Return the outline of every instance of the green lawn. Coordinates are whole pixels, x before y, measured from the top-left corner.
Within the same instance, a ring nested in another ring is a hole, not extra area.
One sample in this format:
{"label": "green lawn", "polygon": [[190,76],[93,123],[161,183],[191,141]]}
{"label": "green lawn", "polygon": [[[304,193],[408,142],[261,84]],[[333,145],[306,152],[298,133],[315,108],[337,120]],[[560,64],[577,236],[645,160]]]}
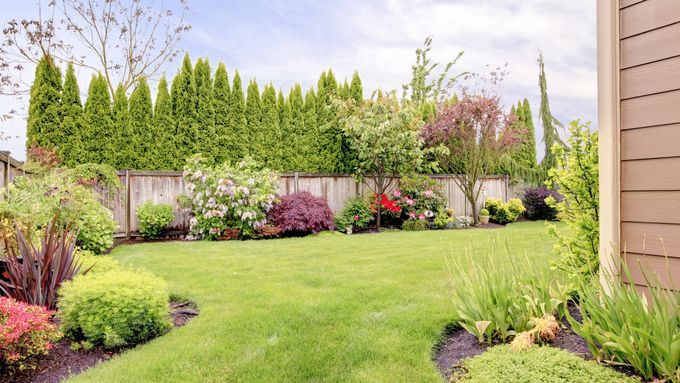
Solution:
{"label": "green lawn", "polygon": [[464,254],[465,249],[487,251],[495,241],[496,257],[505,257],[505,243],[512,253],[524,254],[540,262],[547,262],[552,244],[541,222],[512,224],[505,228],[492,230],[481,229],[450,231],[400,232],[348,236],[330,233],[302,238],[237,242],[177,242],[123,246],[116,248],[112,254],[125,265],[145,268],[168,281],[171,291],[187,295],[199,303],[201,314],[186,326],[127,352],[73,379],[77,382],[435,382],[442,382],[439,373],[431,360],[432,350],[446,324],[455,320],[449,293],[451,276],[445,258]]}

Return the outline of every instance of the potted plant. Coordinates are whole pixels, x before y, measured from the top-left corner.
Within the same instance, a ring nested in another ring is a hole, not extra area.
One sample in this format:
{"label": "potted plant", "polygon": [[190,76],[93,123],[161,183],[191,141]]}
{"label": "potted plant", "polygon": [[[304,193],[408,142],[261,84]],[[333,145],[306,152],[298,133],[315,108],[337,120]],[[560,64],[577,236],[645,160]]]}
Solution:
{"label": "potted plant", "polygon": [[490,216],[489,212],[486,208],[482,208],[479,214],[480,223],[483,224],[488,224],[489,222],[489,216]]}

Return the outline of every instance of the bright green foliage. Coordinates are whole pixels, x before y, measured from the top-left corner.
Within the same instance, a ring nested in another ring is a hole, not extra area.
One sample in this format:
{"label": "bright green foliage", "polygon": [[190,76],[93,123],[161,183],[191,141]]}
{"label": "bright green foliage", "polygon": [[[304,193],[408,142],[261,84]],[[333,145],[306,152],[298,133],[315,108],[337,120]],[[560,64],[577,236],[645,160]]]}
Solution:
{"label": "bright green foliage", "polygon": [[191,61],[187,53],[184,58],[176,90],[173,83],[173,104],[176,127],[175,145],[177,149],[175,157],[176,161],[176,168],[182,167],[186,159],[193,155],[195,151],[200,149],[197,142],[198,136],[198,131],[197,98],[195,82]]}
{"label": "bright green foliage", "polygon": [[318,82],[316,103],[317,113],[317,121],[319,128],[319,148],[318,159],[319,171],[324,172],[332,172],[341,171],[344,167],[343,160],[342,143],[343,135],[337,117],[337,109],[334,104],[333,99],[338,96],[338,85],[331,69],[327,72],[323,72]]}
{"label": "bright green foliage", "polygon": [[91,275],[97,273],[102,273],[113,270],[119,270],[122,266],[115,258],[108,256],[97,255],[90,251],[83,250],[76,248],[76,251],[82,264],[81,271],[88,270],[87,275]]}
{"label": "bright green foliage", "polygon": [[213,107],[215,114],[215,146],[214,155],[215,163],[219,164],[231,159],[231,154],[227,150],[227,146],[229,142],[228,135],[232,134],[229,125],[229,113],[230,91],[230,86],[226,68],[224,64],[220,63],[217,68],[213,85]]}
{"label": "bright green foliage", "polygon": [[305,95],[304,106],[304,131],[302,135],[301,151],[306,161],[305,171],[313,172],[318,171],[320,167],[317,154],[319,150],[318,142],[320,136],[320,132],[317,120],[316,100],[316,96],[313,89],[309,89]]}
{"label": "bright green foliage", "polygon": [[168,331],[170,327],[168,312],[169,297],[165,282],[149,273],[137,270],[133,271],[123,269],[80,276],[63,285],[60,290],[59,309],[58,313],[65,335],[75,340],[82,340],[109,348],[134,345],[155,337]]}
{"label": "bright green foliage", "polygon": [[298,170],[296,159],[298,153],[296,153],[298,142],[297,132],[295,130],[297,121],[293,120],[291,100],[292,94],[284,100],[279,109],[280,113],[282,137],[281,154],[282,152],[280,169],[286,171],[291,171]]}
{"label": "bright green foliage", "polygon": [[241,80],[238,70],[234,74],[233,84],[230,95],[229,109],[228,128],[230,133],[227,136],[226,144],[224,149],[228,154],[228,158],[233,161],[237,161],[243,158],[247,153],[247,145],[248,137],[247,122],[245,112],[245,103]]}
{"label": "bright green foliage", "polygon": [[626,383],[639,382],[639,380],[600,365],[593,361],[587,361],[572,353],[548,346],[535,347],[520,352],[514,351],[507,345],[499,345],[491,348],[481,355],[464,360],[461,367],[454,372],[451,382],[470,383],[486,383],[493,382],[516,383],[532,382],[553,383]]}
{"label": "bright green foliage", "polygon": [[[503,245],[493,241],[490,247],[478,252],[471,249],[466,252],[466,256],[456,255],[449,258],[449,268],[454,276],[453,303],[460,324],[464,329],[477,337],[480,343],[485,341],[490,345],[494,340],[507,341],[515,334],[531,329],[530,320],[550,314],[562,317],[567,296],[559,283],[561,275],[550,272],[547,262],[537,264],[530,262],[521,255],[513,255],[503,250]],[[499,256],[494,253],[503,254]]]}
{"label": "bright green foliage", "polygon": [[564,145],[556,144],[551,148],[556,161],[556,168],[551,169],[548,174],[547,186],[556,190],[564,196],[564,200],[558,203],[554,199],[545,201],[557,209],[559,219],[568,225],[569,230],[559,231],[554,224],[548,224],[549,233],[555,237],[557,241],[553,250],[559,257],[554,266],[567,272],[570,278],[573,288],[577,288],[598,272],[599,266],[599,203],[598,136],[597,131],[592,132],[589,125],[576,120],[570,124],[569,151],[565,150]]}
{"label": "bright green foliage", "polygon": [[510,114],[516,118],[515,122],[509,126],[509,130],[516,136],[518,142],[510,152],[508,158],[500,165],[499,172],[505,174],[509,174],[516,179],[522,178],[526,181],[531,180],[536,180],[539,172],[536,154],[536,148],[535,133],[529,101],[525,97],[524,101],[519,101],[516,106],[513,104]]}
{"label": "bright green foliage", "polygon": [[257,158],[258,154],[267,149],[262,146],[263,135],[262,124],[261,102],[259,88],[256,81],[252,80],[249,84],[247,91],[245,110],[246,123],[246,134],[243,138],[245,147],[245,152],[249,155]]}
{"label": "bright green foliage", "polygon": [[214,160],[214,153],[216,150],[215,123],[215,114],[213,96],[213,85],[211,77],[211,71],[209,63],[207,59],[203,60],[199,58],[196,64],[194,73],[197,96],[197,120],[198,126],[196,148],[195,152],[200,152],[206,158],[210,160]]}
{"label": "bright green foliage", "polygon": [[557,166],[558,160],[557,155],[552,149],[556,145],[564,147],[566,146],[559,136],[558,128],[563,128],[563,125],[551,114],[548,97],[547,88],[547,82],[545,72],[543,57],[542,53],[539,53],[538,63],[539,65],[539,85],[541,96],[541,103],[539,111],[539,116],[543,129],[543,141],[545,145],[545,155],[541,163],[542,170],[547,175],[549,171]]}
{"label": "bright green foliage", "polygon": [[420,231],[427,230],[429,229],[429,225],[427,220],[413,219],[411,220],[407,220],[403,222],[401,229],[405,231]]}
{"label": "bright green foliage", "polygon": [[114,146],[113,163],[110,164],[119,169],[133,169],[136,164],[138,156],[137,139],[133,133],[130,121],[129,104],[125,88],[120,83],[114,94],[112,117],[115,134],[113,138],[114,142]]}
{"label": "bright green foliage", "polygon": [[136,215],[140,225],[140,233],[144,238],[151,239],[158,239],[167,225],[175,219],[172,205],[166,204],[154,204],[148,201],[136,209]]}
{"label": "bright green foliage", "polygon": [[65,140],[59,147],[58,153],[63,162],[67,166],[73,166],[79,163],[82,150],[83,140],[81,135],[84,133],[83,118],[83,107],[81,101],[79,88],[73,65],[69,64],[65,77],[61,99],[62,103],[61,122],[62,126],[62,130],[65,136]]}
{"label": "bright green foliage", "polygon": [[291,170],[305,171],[308,167],[307,162],[308,160],[304,154],[310,150],[304,146],[313,145],[313,143],[308,141],[307,132],[305,126],[305,106],[300,84],[295,84],[290,93],[288,100],[290,111],[289,123],[286,126],[292,138],[292,146],[283,149],[284,154],[287,148],[289,155],[283,157],[285,161],[289,162]]}
{"label": "bright green foliage", "polygon": [[519,217],[526,210],[521,200],[517,198],[510,199],[507,203],[502,202],[502,200],[495,198],[488,198],[485,202],[485,207],[490,216],[490,221],[496,223],[505,225],[506,224],[515,222]]}
{"label": "bright green foliage", "polygon": [[51,148],[58,147],[64,142],[66,138],[61,126],[61,95],[62,85],[61,72],[50,57],[43,57],[38,64],[36,68],[35,80],[30,90],[30,95],[28,115],[27,138],[27,149],[34,146]]}
{"label": "bright green foliage", "polygon": [[352,227],[353,230],[360,229],[365,229],[374,219],[374,215],[371,209],[370,203],[368,199],[359,197],[351,198],[345,201],[345,207],[335,216],[335,223],[337,231],[345,232],[347,227]]}
{"label": "bright green foliage", "polygon": [[154,107],[154,117],[152,125],[153,137],[153,142],[157,154],[150,162],[150,169],[157,170],[174,170],[175,143],[174,138],[175,127],[172,109],[172,101],[168,89],[167,81],[164,75],[158,83],[158,90]]}
{"label": "bright green foliage", "polygon": [[113,154],[113,147],[111,137],[113,137],[115,132],[113,127],[113,123],[108,85],[104,77],[100,74],[92,77],[84,110],[85,114],[85,118],[86,134],[83,135],[84,141],[84,149],[81,156],[80,163],[111,163],[114,161]]}
{"label": "bright green foliage", "polygon": [[353,74],[350,86],[350,91],[349,89],[350,96],[354,101],[355,103],[360,104],[363,100],[363,89],[361,80],[357,71],[356,70]]}
{"label": "bright green foliage", "polygon": [[258,149],[257,158],[266,166],[275,170],[280,170],[283,160],[281,150],[283,137],[279,123],[279,111],[277,103],[277,96],[276,91],[272,85],[268,83],[265,87],[262,94],[262,103],[260,133],[258,138],[261,142],[255,147]]}
{"label": "bright green foliage", "polygon": [[[675,291],[661,287],[659,276],[652,273],[644,260],[635,268],[640,267],[649,289],[646,297],[630,284],[625,284],[612,277],[604,277],[609,291],[605,294],[600,288],[591,285],[581,291],[578,307],[583,319],[580,323],[569,316],[569,321],[576,333],[584,338],[592,354],[600,361],[610,361],[615,364],[629,365],[647,381],[651,381],[658,377],[660,381],[680,382],[680,295]],[[629,281],[634,280],[626,262],[623,262],[623,273]]]}
{"label": "bright green foliage", "polygon": [[130,125],[134,141],[134,145],[136,158],[131,164],[137,169],[149,169],[153,168],[156,161],[158,147],[155,143],[156,137],[153,136],[153,109],[149,87],[145,77],[138,82],[137,86],[130,96]]}
{"label": "bright green foliage", "polygon": [[[345,104],[341,105],[343,114],[339,121],[343,130],[349,139],[352,148],[357,154],[356,166],[353,170],[353,175],[362,183],[368,177],[371,181],[367,185],[374,194],[382,195],[390,191],[395,185],[395,180],[391,175],[399,175],[421,170],[425,167],[423,141],[418,130],[422,123],[413,109],[406,107],[402,108],[395,97],[385,97],[379,100],[367,102],[357,109],[351,107],[347,109]],[[377,227],[380,228],[380,204],[378,204],[377,219]]]}

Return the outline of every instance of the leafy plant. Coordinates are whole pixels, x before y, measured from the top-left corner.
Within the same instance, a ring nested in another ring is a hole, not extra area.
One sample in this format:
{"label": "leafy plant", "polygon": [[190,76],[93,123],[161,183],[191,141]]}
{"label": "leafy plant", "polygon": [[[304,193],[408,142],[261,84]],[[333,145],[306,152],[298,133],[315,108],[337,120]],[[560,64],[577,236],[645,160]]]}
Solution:
{"label": "leafy plant", "polygon": [[[187,161],[184,172],[184,177],[187,189],[192,193],[189,205],[189,209],[192,216],[190,223],[190,238],[197,239],[219,239],[224,237],[226,229],[234,229],[238,231],[238,237],[247,238],[257,236],[258,229],[266,224],[266,212],[270,210],[276,201],[276,191],[278,187],[278,177],[268,169],[263,169],[249,157],[234,166],[228,163],[213,167],[210,162],[198,154]],[[234,237],[230,232],[229,237]]]}
{"label": "leafy plant", "polygon": [[162,232],[169,223],[175,218],[172,205],[166,204],[160,204],[156,205],[149,201],[147,201],[136,210],[136,215],[140,225],[140,234],[147,239],[155,239],[159,238]]}
{"label": "leafy plant", "polygon": [[565,198],[559,202],[551,197],[546,200],[548,205],[556,209],[561,221],[567,224],[568,230],[559,230],[554,224],[548,224],[548,231],[556,240],[553,251],[559,256],[552,267],[566,271],[571,281],[572,289],[587,285],[587,281],[599,271],[599,188],[598,155],[598,132],[590,130],[589,124],[582,124],[577,120],[570,123],[569,151],[565,150],[564,146],[557,144],[552,147],[558,165],[549,171],[548,187],[559,191]]}
{"label": "leafy plant", "polygon": [[490,213],[488,209],[484,208],[482,210],[481,208],[479,215],[482,216],[490,216]]}
{"label": "leafy plant", "polygon": [[414,219],[410,219],[412,220],[407,220],[403,222],[402,226],[402,230],[409,231],[419,231],[428,230],[428,223],[426,220]]}
{"label": "leafy plant", "polygon": [[285,233],[317,233],[327,230],[334,230],[333,214],[324,198],[314,196],[308,192],[299,192],[280,197],[280,202],[272,207],[267,215],[269,221],[278,227]]}
{"label": "leafy plant", "polygon": [[66,336],[76,341],[86,341],[109,348],[134,345],[162,334],[170,328],[168,309],[169,298],[164,281],[146,272],[120,269],[115,269],[110,271],[80,276],[63,285],[60,291],[58,315],[62,324],[62,329]]}
{"label": "leafy plant", "polygon": [[60,339],[61,335],[54,324],[49,321],[53,313],[45,308],[40,306],[27,304],[8,297],[0,297],[0,372],[7,370],[10,372],[26,370],[34,367],[34,359],[39,356],[47,354],[53,343]]}
{"label": "leafy plant", "polygon": [[357,197],[350,198],[345,202],[345,206],[342,211],[337,214],[335,218],[335,225],[338,230],[343,231],[349,226],[353,227],[355,229],[365,229],[375,219],[371,208],[368,202],[365,198]]}
{"label": "leafy plant", "polygon": [[437,181],[427,176],[421,175],[407,175],[400,178],[398,187],[392,194],[399,207],[401,207],[401,219],[405,220],[409,219],[413,219],[422,215],[429,219],[435,216],[437,212],[444,209],[446,205],[446,200],[443,194],[442,187]]}
{"label": "leafy plant", "polygon": [[639,380],[599,365],[593,361],[587,361],[572,353],[547,346],[530,348],[520,352],[513,351],[509,345],[501,345],[490,348],[481,355],[464,360],[461,366],[454,371],[451,382],[474,383],[502,382],[507,383],[544,382],[595,383],[626,383],[639,382]]}
{"label": "leafy plant", "polygon": [[453,257],[450,266],[452,274],[457,276],[454,281],[453,296],[454,305],[461,326],[469,332],[477,337],[480,343],[485,341],[490,344],[495,339],[505,341],[516,334],[531,329],[532,319],[548,315],[562,316],[566,297],[559,283],[559,278],[549,274],[547,265],[544,269],[524,258],[508,256],[504,259],[488,254],[472,254],[469,250],[465,257]]}
{"label": "leafy plant", "polygon": [[490,216],[490,221],[499,224],[508,224],[516,221],[525,210],[522,201],[516,198],[510,199],[507,203],[503,203],[500,199],[494,198],[488,198],[485,205],[486,209]]}
{"label": "leafy plant", "polygon": [[[591,352],[597,360],[604,361],[617,365],[628,365],[648,381],[656,378],[676,383],[680,382],[680,293],[661,287],[658,277],[654,277],[641,265],[649,289],[646,297],[633,286],[614,279],[614,277],[605,277],[607,293],[598,287],[581,288],[578,307],[583,319],[581,323],[568,315],[568,319],[575,332],[585,339]],[[622,270],[628,281],[632,279],[628,265],[623,261]]]}
{"label": "leafy plant", "polygon": [[457,219],[455,216],[455,211],[452,209],[446,209],[440,208],[436,213],[435,217],[433,221],[434,226],[438,229],[451,228],[455,228],[457,223]]}
{"label": "leafy plant", "polygon": [[526,209],[526,217],[531,220],[545,220],[552,221],[557,219],[557,209],[553,206],[548,205],[547,200],[549,196],[557,203],[561,202],[563,198],[561,194],[544,186],[540,186],[538,187],[531,187],[524,190],[522,201]]}
{"label": "leafy plant", "polygon": [[8,255],[0,256],[0,260],[5,263],[7,280],[0,279],[0,292],[19,301],[52,309],[56,308],[57,291],[63,283],[73,278],[80,271],[81,263],[75,255],[75,234],[67,228],[62,230],[58,225],[59,217],[55,216],[47,228],[39,246],[35,246],[19,228],[16,233],[17,249],[6,243],[5,249]]}

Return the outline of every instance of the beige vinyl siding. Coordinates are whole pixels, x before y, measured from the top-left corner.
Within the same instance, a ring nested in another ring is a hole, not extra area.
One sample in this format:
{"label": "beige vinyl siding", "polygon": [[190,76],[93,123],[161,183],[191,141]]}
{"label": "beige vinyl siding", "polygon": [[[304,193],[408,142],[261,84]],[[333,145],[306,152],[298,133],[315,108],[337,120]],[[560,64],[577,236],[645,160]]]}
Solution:
{"label": "beige vinyl siding", "polygon": [[643,292],[646,288],[645,273],[655,275],[666,287],[680,287],[680,0],[655,0],[633,1],[621,0],[619,13],[620,119],[620,237],[622,254],[631,272],[630,278],[624,275],[625,280],[638,286]]}

